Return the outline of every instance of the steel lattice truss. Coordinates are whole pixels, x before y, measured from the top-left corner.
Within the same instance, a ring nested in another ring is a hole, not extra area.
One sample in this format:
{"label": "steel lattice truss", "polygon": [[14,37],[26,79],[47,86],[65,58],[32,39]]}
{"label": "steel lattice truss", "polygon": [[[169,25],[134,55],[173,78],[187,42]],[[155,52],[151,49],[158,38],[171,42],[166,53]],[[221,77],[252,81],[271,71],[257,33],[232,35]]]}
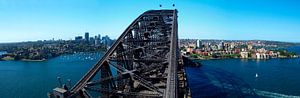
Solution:
{"label": "steel lattice truss", "polygon": [[[178,61],[177,24],[177,10],[150,10],[141,15],[131,24],[106,53],[101,60],[98,61],[71,90],[71,93],[70,97],[92,97],[91,93],[99,93],[103,97],[117,97],[121,96],[126,97],[165,97],[174,98],[176,97],[177,81],[176,70]],[[99,74],[98,78],[96,74]]]}

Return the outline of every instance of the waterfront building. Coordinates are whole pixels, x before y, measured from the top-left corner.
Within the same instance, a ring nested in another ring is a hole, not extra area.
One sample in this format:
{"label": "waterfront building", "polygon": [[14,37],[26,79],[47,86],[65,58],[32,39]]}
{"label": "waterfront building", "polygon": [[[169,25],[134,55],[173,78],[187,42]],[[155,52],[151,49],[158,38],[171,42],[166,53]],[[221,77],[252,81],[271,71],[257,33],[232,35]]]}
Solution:
{"label": "waterfront building", "polygon": [[270,56],[268,54],[264,53],[256,53],[256,59],[269,59]]}
{"label": "waterfront building", "polygon": [[256,53],[251,53],[251,58],[256,59]]}
{"label": "waterfront building", "polygon": [[242,58],[247,59],[248,57],[249,52],[245,51],[244,51],[240,52],[241,59]]}
{"label": "waterfront building", "polygon": [[278,56],[278,54],[273,51],[269,51],[268,54],[269,56],[273,58],[277,58]]}
{"label": "waterfront building", "polygon": [[261,54],[260,53],[256,53],[256,59],[261,59]]}
{"label": "waterfront building", "polygon": [[267,55],[263,53],[262,55],[262,59],[267,59]]}

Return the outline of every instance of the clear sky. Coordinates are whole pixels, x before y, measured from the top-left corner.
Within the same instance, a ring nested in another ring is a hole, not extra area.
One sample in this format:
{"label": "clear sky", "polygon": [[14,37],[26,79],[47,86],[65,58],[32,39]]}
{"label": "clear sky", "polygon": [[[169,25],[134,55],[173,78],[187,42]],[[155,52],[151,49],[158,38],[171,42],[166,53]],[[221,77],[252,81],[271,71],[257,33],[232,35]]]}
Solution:
{"label": "clear sky", "polygon": [[[300,42],[300,0],[0,0],[0,42],[14,42],[34,40],[57,39],[72,39],[76,36],[80,35],[84,35],[84,32],[90,32],[90,37],[98,34],[111,36],[113,38],[117,38],[133,20],[146,10],[153,9],[173,9],[172,4],[174,3],[178,9],[179,33],[180,38],[214,39],[234,39],[245,40],[254,39],[273,40],[295,42]],[[162,4],[163,8],[159,8],[159,4]]]}

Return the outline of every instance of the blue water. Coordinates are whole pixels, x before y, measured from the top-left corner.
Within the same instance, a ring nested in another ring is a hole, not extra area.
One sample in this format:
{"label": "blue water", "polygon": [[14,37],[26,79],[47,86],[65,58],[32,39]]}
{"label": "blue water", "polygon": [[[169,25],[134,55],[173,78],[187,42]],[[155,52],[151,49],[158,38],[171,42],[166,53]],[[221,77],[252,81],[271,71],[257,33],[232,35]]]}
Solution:
{"label": "blue water", "polygon": [[300,55],[300,46],[295,46],[287,48],[288,51],[295,52],[299,55]]}
{"label": "blue water", "polygon": [[[257,93],[257,95],[264,97],[300,97],[300,85],[299,87],[300,79],[299,75],[300,67],[300,58],[292,58],[290,59],[280,59],[258,60],[250,60],[234,59],[212,60],[197,61],[203,63],[203,66],[199,68],[186,68],[190,86],[192,91],[192,96],[197,98],[200,97],[215,96],[225,94],[229,96],[233,94],[243,93],[238,89],[242,88],[246,88],[251,89]],[[288,51],[294,51],[300,54],[300,47],[290,47]],[[232,85],[236,89],[230,89],[226,88],[222,88],[222,83],[226,85]],[[257,73],[258,77],[255,77]]]}
{"label": "blue water", "polygon": [[47,92],[51,92],[54,87],[58,86],[57,77],[58,76],[62,78],[65,83],[67,79],[71,79],[73,85],[90,69],[92,65],[96,63],[97,60],[101,57],[103,53],[79,53],[71,55],[65,55],[54,58],[44,62],[33,62],[11,61],[0,61],[0,98],[47,98]]}
{"label": "blue water", "polygon": [[[199,61],[204,65],[199,68],[187,68],[188,81],[192,91],[192,96],[195,98],[203,97],[207,96],[214,97],[226,96],[231,97],[235,96],[240,97],[246,96],[255,97],[255,94],[250,93],[253,91],[259,95],[263,95],[279,97],[295,97],[300,97],[300,86],[297,86],[300,82],[299,72],[300,68],[300,59],[281,59],[259,60],[261,61],[253,60],[227,59],[225,60],[215,60]],[[104,53],[78,53],[71,55],[65,55],[54,58],[44,62],[33,62],[11,61],[0,61],[0,98],[47,98],[47,92],[51,92],[53,88],[58,86],[57,76],[61,77],[64,83],[67,79],[71,79],[73,85],[91,68]],[[288,50],[298,52],[300,55],[300,47],[292,47]],[[255,76],[256,72],[258,75],[257,79]]]}

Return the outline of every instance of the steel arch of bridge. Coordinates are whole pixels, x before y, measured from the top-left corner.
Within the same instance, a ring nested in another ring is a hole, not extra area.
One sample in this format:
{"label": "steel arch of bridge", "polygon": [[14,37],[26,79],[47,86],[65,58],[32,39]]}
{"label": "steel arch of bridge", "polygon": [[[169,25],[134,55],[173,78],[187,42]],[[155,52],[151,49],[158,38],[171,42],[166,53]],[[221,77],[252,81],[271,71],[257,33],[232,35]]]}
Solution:
{"label": "steel arch of bridge", "polygon": [[177,70],[179,53],[178,46],[177,14],[177,10],[150,10],[145,12],[132,22],[129,27],[125,30],[112,46],[105,54],[69,91],[65,96],[72,98],[73,97],[92,97],[92,93],[98,93],[103,97],[141,97],[154,97],[177,98],[178,90],[178,81]]}

